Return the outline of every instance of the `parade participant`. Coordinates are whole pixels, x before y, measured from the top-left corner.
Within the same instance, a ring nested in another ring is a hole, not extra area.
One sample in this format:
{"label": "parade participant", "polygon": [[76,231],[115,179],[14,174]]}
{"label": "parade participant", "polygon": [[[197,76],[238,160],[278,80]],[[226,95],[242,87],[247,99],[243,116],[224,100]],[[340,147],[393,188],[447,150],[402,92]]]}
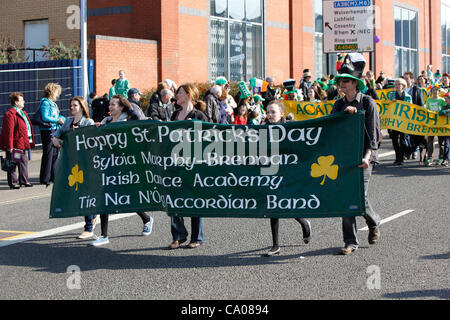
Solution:
{"label": "parade participant", "polygon": [[374,88],[379,89],[383,89],[385,78],[385,73],[382,71],[381,70],[379,76],[376,81],[376,87]]}
{"label": "parade participant", "polygon": [[307,90],[311,87],[312,83],[311,79],[313,78],[309,69],[304,69],[303,72],[303,76],[300,82],[299,88],[301,92],[303,98],[307,96]]}
{"label": "parade participant", "polygon": [[250,108],[245,104],[240,104],[237,109],[237,113],[235,116],[235,118],[233,124],[238,125],[246,125],[248,121],[248,112]]}
{"label": "parade participant", "polygon": [[96,122],[101,122],[107,115],[108,117],[109,109],[109,101],[108,94],[105,93],[104,95],[93,100],[92,105],[92,119]]}
{"label": "parade participant", "polygon": [[[423,106],[424,102],[423,101],[423,96],[422,91],[420,87],[414,83],[414,74],[411,72],[404,72],[404,78],[407,84],[406,93],[410,95],[412,99],[412,103],[419,106]],[[405,153],[407,159],[411,158],[416,160],[417,155],[418,147],[422,142],[424,138],[423,136],[411,135],[407,135],[405,136],[407,147]]]}
{"label": "parade participant", "polygon": [[133,108],[133,110],[138,116],[140,121],[141,120],[146,120],[147,118],[144,113],[141,106],[142,106],[141,99],[142,93],[136,88],[131,88],[128,92],[128,100],[131,104]]}
{"label": "parade participant", "polygon": [[122,70],[120,70],[119,73],[119,79],[117,79],[115,86],[115,94],[125,96],[123,97],[128,98],[128,92],[130,89],[129,81],[127,80],[125,76],[125,72]]}
{"label": "parade participant", "polygon": [[[84,127],[94,125],[94,121],[90,117],[90,115],[86,100],[82,97],[75,97],[69,100],[70,110],[72,117],[67,119],[61,127],[52,134],[52,142],[55,147],[59,149],[62,147],[63,139],[64,134],[68,133],[69,131],[79,129],[77,128]],[[85,222],[84,231],[78,237],[78,239],[89,239],[95,237],[93,232],[97,221],[97,216],[93,215],[94,216],[85,216]]]}
{"label": "parade participant", "polygon": [[[407,146],[406,139],[406,135],[402,132],[391,129],[389,133],[395,153],[396,159],[393,165],[403,165],[404,161],[404,158]],[[406,93],[405,89],[407,88],[407,82],[402,78],[398,78],[395,82],[395,90],[396,88],[395,94],[391,96],[391,100],[394,102],[398,100],[407,102],[412,104],[412,99],[410,95]]]}
{"label": "parade participant", "polygon": [[112,86],[111,86],[109,91],[108,100],[110,100],[115,94],[116,96],[115,88],[116,82],[117,84],[117,79],[113,79],[111,82]]}
{"label": "parade participant", "polygon": [[[369,228],[368,243],[373,244],[377,243],[380,237],[380,218],[371,206],[367,196],[369,183],[372,172],[373,164],[377,162],[378,158],[377,154],[380,138],[381,140],[380,118],[377,105],[371,97],[362,94],[361,92],[365,87],[365,83],[360,79],[366,63],[364,58],[361,54],[351,53],[346,56],[345,61],[336,79],[345,96],[335,102],[333,109],[331,113],[344,112],[351,114],[355,114],[361,110],[365,110],[365,123],[364,146],[362,163],[358,166],[364,171],[364,182],[366,209],[366,213],[364,217]],[[345,246],[340,250],[339,254],[348,255],[358,249],[359,243],[357,239],[356,217],[343,217],[342,224]]]}
{"label": "parade participant", "polygon": [[[302,90],[297,90],[296,87],[296,81],[293,79],[289,79],[283,82],[285,89],[282,96],[283,100],[288,101],[303,101],[304,97],[303,93],[302,95]],[[311,85],[308,86],[311,87]]]}
{"label": "parade participant", "polygon": [[268,84],[266,91],[261,93],[262,98],[264,98],[264,102],[263,104],[265,109],[269,103],[274,100],[279,98],[277,90],[277,88],[275,88],[275,81],[273,77],[268,77],[267,76],[266,81]]}
{"label": "parade participant", "polygon": [[[0,139],[0,148],[6,151],[6,158],[15,162],[17,166],[7,172],[7,178],[8,184],[11,189],[20,189],[21,186],[30,187],[34,186],[29,182],[28,173],[28,162],[29,150],[35,146],[31,121],[24,109],[24,95],[20,92],[15,92],[10,94],[9,99],[12,107],[4,114],[1,134]],[[18,166],[18,177],[17,179],[16,168]]]}
{"label": "parade participant", "polygon": [[265,117],[266,111],[264,109],[264,104],[265,100],[261,95],[255,94],[257,95],[254,95],[253,99],[255,103],[255,105],[259,106],[260,110],[261,117]]}
{"label": "parade participant", "polygon": [[[274,100],[268,105],[267,110],[267,114],[265,124],[269,125],[286,123],[286,119],[284,118],[285,110],[282,101]],[[280,253],[279,238],[279,218],[271,218],[270,221],[272,235],[273,245],[271,249],[265,254],[266,258]],[[305,244],[309,243],[311,238],[311,225],[309,221],[305,219],[301,218],[294,218],[301,226],[303,234],[303,240]]]}
{"label": "parade participant", "polygon": [[442,75],[439,68],[437,70],[436,68],[436,73],[434,75],[434,83],[440,83],[442,76]]}
{"label": "parade participant", "polygon": [[234,119],[234,111],[237,107],[237,105],[233,98],[229,93],[231,89],[229,84],[225,84],[223,88],[221,97],[220,98],[220,119],[219,123],[224,124],[229,124],[233,123]]}
{"label": "parade participant", "polygon": [[434,78],[434,74],[432,70],[433,68],[433,66],[432,65],[428,65],[427,68],[426,75],[429,83],[433,82]]}
{"label": "parade participant", "polygon": [[241,105],[245,105],[246,109],[248,110],[250,107],[250,100],[252,96],[252,94],[248,88],[245,82],[244,83],[243,81],[238,84],[239,93],[238,94],[239,98],[239,102],[237,107],[235,110],[235,117],[237,116],[239,108]]}
{"label": "parade participant", "polygon": [[52,125],[48,128],[40,127],[40,131],[42,142],[42,155],[40,171],[40,183],[45,185],[48,187],[54,180],[58,156],[58,149],[54,147],[51,140],[51,136],[65,121],[65,117],[60,115],[60,111],[56,102],[62,92],[62,88],[59,84],[53,83],[48,83],[44,89],[44,98],[41,99],[38,112],[40,112],[42,121]]}
{"label": "parade participant", "polygon": [[[127,121],[130,116],[132,109],[131,103],[121,95],[116,95],[111,98],[110,104],[110,116],[106,117],[98,126],[107,124],[111,123]],[[107,214],[100,214],[101,230],[101,236],[89,244],[96,247],[105,245],[109,243],[108,231],[109,215]],[[147,236],[151,234],[152,230],[153,222],[153,218],[149,216],[146,212],[137,212],[143,223],[142,236]]]}
{"label": "parade participant", "polygon": [[161,100],[161,94],[162,90],[167,89],[171,91],[173,96],[175,94],[165,82],[160,82],[157,87],[157,90],[152,95],[148,106],[146,112],[147,117],[151,118],[152,116],[153,109],[156,108],[161,107],[163,104]]}
{"label": "parade participant", "polygon": [[440,86],[441,90],[444,94],[449,90],[450,86],[450,76],[446,73],[445,72],[442,76],[441,80],[441,84]]}
{"label": "parade participant", "polygon": [[173,80],[169,79],[165,79],[164,82],[173,93],[176,94],[176,93],[178,89],[177,85],[176,84]]}
{"label": "parade participant", "polygon": [[[450,136],[445,136],[444,139],[444,151],[443,160],[441,163],[442,166],[448,166],[448,162],[450,159]],[[450,117],[450,92],[447,92],[444,96],[447,105],[445,109],[441,110],[440,115]]]}
{"label": "parade participant", "polygon": [[[196,86],[192,84],[184,84],[179,87],[176,94],[177,104],[178,106],[171,119],[172,121],[183,120],[200,120],[206,122],[209,120],[204,113],[199,110],[205,109],[205,103],[199,100],[199,92]],[[171,216],[171,226],[172,242],[167,249],[171,250],[179,248],[181,244],[187,241],[188,232],[184,224],[184,218],[179,216]],[[186,247],[192,249],[198,247],[204,243],[204,218],[200,217],[193,217],[191,220],[191,241]]]}
{"label": "parade participant", "polygon": [[320,100],[321,101],[327,101],[327,95],[326,91],[323,90],[321,84],[317,82],[315,82],[311,85],[311,89],[313,89],[314,90],[316,99]]}
{"label": "parade participant", "polygon": [[161,98],[160,103],[154,105],[152,109],[151,117],[150,118],[154,120],[161,121],[170,121],[172,115],[175,110],[175,106],[171,101],[174,96],[173,92],[169,89],[164,89],[160,92],[160,96]]}
{"label": "parade participant", "polygon": [[[447,104],[444,98],[439,97],[440,87],[436,85],[431,88],[431,92],[432,96],[427,100],[425,104],[425,108],[429,110],[437,113],[441,113],[443,111],[447,109]],[[427,158],[424,165],[429,166],[433,165],[434,144],[435,136],[427,136]],[[444,153],[444,137],[438,137],[439,147],[439,159],[437,160],[437,164],[443,161]]]}
{"label": "parade participant", "polygon": [[366,72],[366,79],[368,87],[371,88],[375,89],[376,87],[376,82],[373,71],[370,70]]}
{"label": "parade participant", "polygon": [[311,89],[308,89],[307,97],[306,101],[313,102],[321,102],[321,100],[317,98],[316,92],[313,88],[309,88]]}
{"label": "parade participant", "polygon": [[220,121],[220,117],[221,103],[220,98],[222,95],[222,87],[219,85],[215,85],[210,89],[210,93],[205,97],[206,110],[205,108],[205,114],[208,118],[209,122],[215,123],[219,123]]}
{"label": "parade participant", "polygon": [[262,123],[262,119],[261,110],[258,105],[253,105],[255,106],[252,106],[248,113],[248,124],[253,125],[259,125]]}

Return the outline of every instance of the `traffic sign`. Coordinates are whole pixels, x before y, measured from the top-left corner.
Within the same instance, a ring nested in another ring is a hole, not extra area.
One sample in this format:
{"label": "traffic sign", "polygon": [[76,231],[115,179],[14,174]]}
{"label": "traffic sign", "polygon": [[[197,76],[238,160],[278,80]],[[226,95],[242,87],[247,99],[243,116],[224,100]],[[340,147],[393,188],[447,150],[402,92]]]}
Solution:
{"label": "traffic sign", "polygon": [[374,51],[374,7],[373,0],[350,0],[346,1],[328,0],[323,0],[323,10],[324,32],[323,43],[324,53],[362,52],[370,52]]}

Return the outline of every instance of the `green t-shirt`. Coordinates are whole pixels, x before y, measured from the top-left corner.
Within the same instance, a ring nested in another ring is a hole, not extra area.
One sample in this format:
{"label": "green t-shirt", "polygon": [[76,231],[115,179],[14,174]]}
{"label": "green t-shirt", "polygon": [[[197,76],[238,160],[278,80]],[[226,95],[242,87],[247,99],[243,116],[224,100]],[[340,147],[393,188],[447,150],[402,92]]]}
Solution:
{"label": "green t-shirt", "polygon": [[434,99],[435,98],[430,98],[426,101],[426,105],[425,106],[428,110],[436,112],[440,112],[442,110],[446,108],[447,104],[445,101],[445,99],[438,97],[440,98]]}
{"label": "green t-shirt", "polygon": [[129,83],[127,79],[122,80],[118,79],[115,86],[115,93],[118,95],[122,95],[126,98],[128,99],[128,92],[130,89]]}

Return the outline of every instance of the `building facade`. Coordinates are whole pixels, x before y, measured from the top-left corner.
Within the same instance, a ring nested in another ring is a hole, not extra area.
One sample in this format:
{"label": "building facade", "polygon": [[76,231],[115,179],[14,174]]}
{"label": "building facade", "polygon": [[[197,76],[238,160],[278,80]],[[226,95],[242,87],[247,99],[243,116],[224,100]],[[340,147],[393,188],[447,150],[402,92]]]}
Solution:
{"label": "building facade", "polygon": [[[96,59],[96,87],[103,93],[119,69],[125,69],[142,90],[154,88],[159,80],[170,78],[177,82],[200,82],[211,81],[220,75],[232,80],[248,80],[253,77],[273,76],[279,84],[287,78],[301,79],[304,69],[308,68],[317,77],[335,73],[336,54],[323,54],[323,35],[322,0],[88,0],[88,35],[90,39],[91,58]],[[431,64],[434,71],[439,68],[443,72],[450,72],[450,0],[372,0],[376,8],[375,18],[376,34],[379,40],[373,54],[366,54],[369,68],[377,74],[382,71],[393,78],[409,70],[417,74]],[[75,25],[73,12],[67,8],[78,5],[77,0],[27,0],[23,1],[3,0],[7,4],[2,9],[0,22],[1,32],[13,36],[19,41],[24,41],[27,25],[33,21],[48,21],[48,39],[60,40],[67,43],[78,40],[78,30],[68,29],[70,25]],[[133,44],[143,42],[141,51]],[[47,29],[35,27],[45,33]],[[105,41],[115,42],[106,46]],[[110,65],[107,70],[103,64]],[[101,40],[102,46],[96,45]]]}

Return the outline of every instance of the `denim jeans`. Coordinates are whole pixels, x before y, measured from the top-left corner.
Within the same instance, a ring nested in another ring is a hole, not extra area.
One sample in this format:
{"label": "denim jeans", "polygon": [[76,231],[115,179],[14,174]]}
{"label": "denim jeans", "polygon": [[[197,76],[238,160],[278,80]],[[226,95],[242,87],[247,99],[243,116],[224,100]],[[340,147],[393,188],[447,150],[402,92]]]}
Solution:
{"label": "denim jeans", "polygon": [[[187,230],[184,224],[184,217],[171,217],[171,232],[173,241],[181,240],[187,238],[188,234]],[[204,218],[196,218],[192,217],[191,220],[191,242],[197,242],[204,243],[204,233],[203,229],[204,223]]]}
{"label": "denim jeans", "polygon": [[[368,193],[368,187],[373,168],[373,164],[370,164],[369,168],[364,170],[364,180],[365,198],[366,214],[364,217],[369,228],[370,229],[374,228],[380,225],[380,218],[378,214],[374,211],[367,197]],[[342,220],[342,224],[344,240],[345,245],[348,246],[358,247],[359,243],[357,238],[357,234],[356,217],[344,217]]]}
{"label": "denim jeans", "polygon": [[84,231],[87,232],[92,232],[93,230],[94,224],[93,226],[93,221],[96,217],[96,215],[91,215],[93,216],[85,216],[85,222]]}
{"label": "denim jeans", "polygon": [[450,136],[445,136],[444,139],[444,154],[443,159],[449,161],[450,151]]}

